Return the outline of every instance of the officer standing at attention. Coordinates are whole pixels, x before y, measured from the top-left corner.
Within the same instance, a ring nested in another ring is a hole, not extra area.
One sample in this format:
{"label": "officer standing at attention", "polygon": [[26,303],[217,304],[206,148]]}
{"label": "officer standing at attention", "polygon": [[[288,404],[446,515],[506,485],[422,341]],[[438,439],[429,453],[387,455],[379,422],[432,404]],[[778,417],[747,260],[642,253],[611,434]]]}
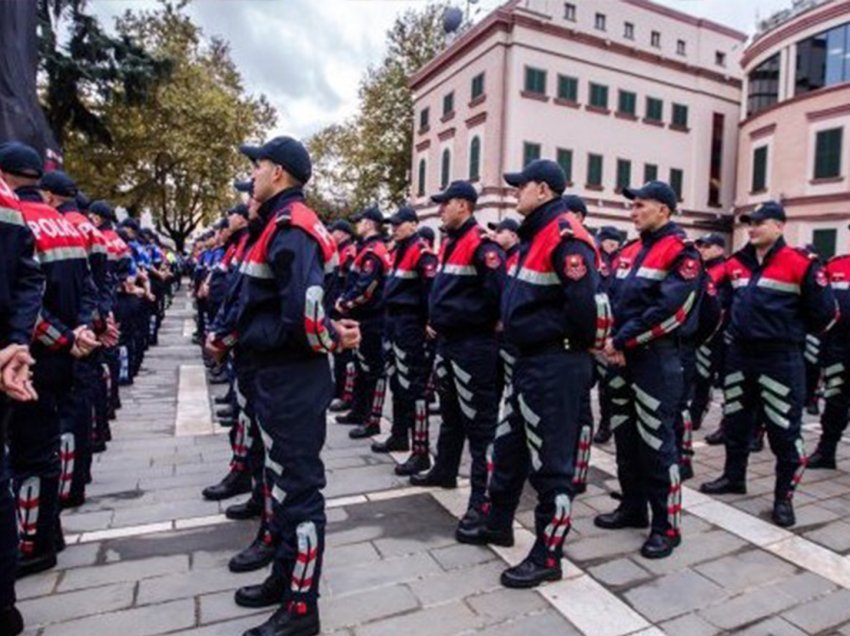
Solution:
{"label": "officer standing at attention", "polygon": [[261,203],[258,214],[265,228],[246,255],[240,269],[244,276],[239,289],[235,332],[216,335],[240,345],[255,366],[254,391],[257,422],[265,441],[273,511],[272,525],[278,544],[271,575],[263,584],[241,588],[236,594],[236,603],[252,607],[281,605],[267,622],[246,632],[244,636],[311,636],[320,632],[317,600],[323,554],[326,519],[322,489],[326,482],[320,453],[325,441],[326,413],[333,391],[329,354],[340,348],[356,347],[360,337],[356,322],[345,320],[333,322],[324,315],[323,281],[334,265],[335,244],[316,215],[304,202],[303,187],[311,177],[311,158],[301,143],[289,137],[277,137],[258,147],[241,145],[240,150],[253,161],[254,198]]}
{"label": "officer standing at attention", "polygon": [[390,378],[393,397],[392,435],[385,441],[373,443],[372,450],[380,453],[409,450],[412,436],[413,452],[407,460],[396,468],[396,474],[407,476],[430,469],[427,405],[425,395],[429,368],[426,357],[425,330],[428,319],[428,298],[436,271],[436,256],[419,237],[417,231],[418,217],[411,207],[401,207],[390,219],[395,249],[392,254],[393,261],[384,292],[384,303],[386,307],[386,336],[394,372]]}
{"label": "officer standing at attention", "polygon": [[563,543],[570,527],[571,501],[575,495],[573,481],[582,407],[591,383],[593,370],[590,349],[603,346],[607,333],[608,312],[607,299],[599,294],[599,258],[593,238],[560,196],[566,186],[566,176],[558,164],[547,159],[530,162],[522,172],[505,174],[506,182],[517,189],[517,211],[525,218],[518,231],[521,239],[517,269],[508,279],[500,307],[505,339],[512,345],[517,356],[506,410],[495,445],[494,459],[495,467],[490,486],[490,508],[485,519],[471,528],[459,530],[458,539],[467,543],[513,545],[512,525],[526,476],[537,492],[538,500],[535,510],[535,542],[525,560],[501,574],[502,585],[512,588],[527,588],[562,578]]}
{"label": "officer standing at attention", "polygon": [[437,448],[438,454],[434,467],[427,473],[410,477],[412,485],[455,487],[464,444],[468,438],[472,458],[471,475],[471,493],[467,511],[459,525],[459,531],[479,522],[487,503],[487,452],[494,439],[500,397],[497,393],[498,348],[495,329],[499,320],[499,305],[506,275],[504,254],[497,244],[486,237],[486,230],[479,225],[473,215],[477,194],[472,184],[456,180],[443,192],[430,198],[440,205],[440,218],[447,235],[441,250],[440,261],[430,296],[429,335],[438,338],[436,367],[442,419]]}
{"label": "officer standing at attention", "polygon": [[748,226],[749,244],[730,257],[726,264],[726,276],[733,289],[729,332],[732,338],[726,353],[724,389],[725,407],[726,462],[723,474],[716,480],[702,484],[700,491],[710,494],[745,493],[747,464],[752,433],[757,425],[765,424],[770,445],[777,459],[772,519],[778,526],[787,527],[796,524],[792,498],[806,465],[801,428],[806,389],[802,349],[808,332],[820,336],[829,329],[837,318],[837,305],[827,275],[816,258],[805,251],[788,247],[784,239],[785,211],[779,203],[769,201],[740,220]]}
{"label": "officer standing at attention", "polygon": [[[355,236],[354,230],[350,223],[343,219],[338,219],[330,225],[329,230],[336,243],[338,256],[336,266],[329,278],[326,293],[326,302],[329,310],[332,310],[346,286],[346,282],[353,262],[357,254],[357,247],[354,240]],[[329,410],[333,412],[340,412],[349,410],[352,405],[352,395],[355,372],[355,365],[353,352],[349,350],[342,350],[334,353],[333,360],[335,387],[335,397]]]}
{"label": "officer standing at attention", "polygon": [[668,184],[654,180],[638,189],[624,188],[624,196],[633,201],[631,217],[640,236],[639,250],[623,272],[613,303],[614,328],[604,350],[608,363],[620,372],[611,384],[612,416],[611,423],[616,442],[618,473],[623,499],[616,511],[598,515],[593,522],[602,529],[647,528],[647,502],[652,512],[650,535],[640,550],[644,558],[664,558],[680,543],[681,487],[674,424],[680,404],[683,383],[679,344],[679,331],[699,302],[701,264],[696,249],[683,241],[683,231],[670,219],[677,206],[677,196]]}

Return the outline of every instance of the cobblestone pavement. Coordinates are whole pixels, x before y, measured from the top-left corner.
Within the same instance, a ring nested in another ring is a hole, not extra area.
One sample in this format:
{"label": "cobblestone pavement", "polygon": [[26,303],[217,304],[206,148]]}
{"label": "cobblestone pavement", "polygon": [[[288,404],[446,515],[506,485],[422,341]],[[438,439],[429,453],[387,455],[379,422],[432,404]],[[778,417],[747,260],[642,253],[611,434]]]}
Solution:
{"label": "cobblestone pavement", "polygon": [[[373,455],[366,443],[349,441],[346,428],[331,423],[324,457],[328,471],[328,547],[321,605],[324,633],[355,636],[480,634],[488,636],[589,634],[595,636],[635,634],[850,634],[850,479],[847,443],[842,446],[840,471],[808,471],[797,495],[798,526],[789,532],[769,524],[773,463],[768,450],[752,458],[749,495],[711,499],[694,491],[696,484],[719,473],[724,451],[697,443],[696,477],[685,490],[684,541],[671,558],[649,562],[636,554],[643,538],[639,531],[604,532],[592,526],[592,515],[616,505],[607,493],[616,487],[612,445],[595,449],[589,491],[575,502],[564,580],[530,592],[501,589],[497,579],[506,562],[518,562],[532,541],[532,496],[523,497],[515,548],[494,550],[457,544],[453,539],[454,524],[463,510],[468,490],[432,491],[413,488],[392,473],[393,458]],[[211,393],[205,385],[198,349],[189,343],[191,311],[181,295],[164,323],[160,346],[151,350],[136,384],[123,391],[124,406],[114,427],[115,441],[95,462],[87,504],[62,516],[69,542],[55,570],[19,581],[20,606],[31,636],[152,636],[156,635],[237,636],[269,613],[238,608],[231,598],[237,586],[262,580],[264,573],[230,574],[225,565],[230,556],[253,539],[254,522],[228,522],[221,504],[202,500],[199,490],[223,477],[229,457],[228,438],[209,421]],[[706,424],[707,433],[717,425],[717,404]],[[813,421],[806,434],[811,448],[818,429]]]}

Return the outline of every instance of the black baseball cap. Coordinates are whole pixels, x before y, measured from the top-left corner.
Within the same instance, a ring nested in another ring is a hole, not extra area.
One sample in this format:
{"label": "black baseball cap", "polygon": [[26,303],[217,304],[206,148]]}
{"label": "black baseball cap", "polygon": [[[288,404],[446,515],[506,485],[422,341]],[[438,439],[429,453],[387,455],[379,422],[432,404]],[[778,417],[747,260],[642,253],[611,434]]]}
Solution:
{"label": "black baseball cap", "polygon": [[496,232],[504,231],[505,230],[517,233],[519,229],[519,223],[515,219],[509,218],[505,218],[498,222],[491,222],[487,224],[488,228]]}
{"label": "black baseball cap", "polygon": [[253,179],[249,179],[242,181],[238,180],[234,180],[233,187],[239,192],[245,193],[251,195],[253,194]]}
{"label": "black baseball cap", "polygon": [[0,146],[0,170],[17,176],[34,178],[38,178],[42,176],[44,169],[43,160],[37,151],[29,145],[19,142],[8,142]]}
{"label": "black baseball cap", "polygon": [[746,224],[750,224],[754,222],[758,222],[769,219],[785,222],[786,218],[785,210],[782,205],[775,201],[768,201],[753,212],[749,214],[742,214],[740,217],[740,222]]}
{"label": "black baseball cap", "polygon": [[714,245],[725,249],[726,245],[726,241],[724,237],[719,234],[715,233],[709,233],[697,239],[695,242],[697,246],[703,245],[708,246]]}
{"label": "black baseball cap", "polygon": [[239,150],[254,162],[264,159],[271,161],[281,166],[302,183],[309,181],[312,173],[312,166],[310,156],[305,146],[292,137],[280,136],[272,139],[260,146],[240,145]]}
{"label": "black baseball cap", "polygon": [[631,200],[638,199],[653,200],[666,205],[671,212],[675,211],[677,207],[678,199],[677,195],[670,185],[664,182],[655,180],[648,182],[639,188],[623,188],[622,192],[625,197]]}
{"label": "black baseball cap", "polygon": [[469,201],[473,204],[477,203],[478,194],[474,187],[468,181],[453,181],[445,191],[431,196],[431,200],[436,203],[443,203],[453,199],[461,199]]}
{"label": "black baseball cap", "polygon": [[421,238],[431,243],[434,243],[436,237],[433,228],[426,226],[422,226],[418,228],[417,232]]}
{"label": "black baseball cap", "polygon": [[131,229],[137,233],[140,233],[141,227],[137,219],[131,217],[127,217],[121,222],[121,226],[127,228]]}
{"label": "black baseball cap", "polygon": [[564,195],[562,198],[568,210],[572,212],[580,214],[584,218],[589,214],[584,200],[579,195]]}
{"label": "black baseball cap", "polygon": [[114,209],[105,200],[98,200],[93,202],[89,205],[88,212],[90,214],[94,214],[106,219],[114,221],[116,220],[116,215]]}
{"label": "black baseball cap", "polygon": [[563,193],[566,188],[566,176],[564,171],[558,163],[552,160],[540,159],[529,162],[521,172],[507,173],[503,175],[504,180],[510,185],[516,187],[520,187],[530,182],[547,183],[551,189],[559,195]]}
{"label": "black baseball cap", "polygon": [[365,219],[371,220],[379,224],[385,223],[386,221],[381,211],[376,207],[371,207],[363,210],[353,216],[352,219],[355,222]]}
{"label": "black baseball cap", "polygon": [[39,181],[38,188],[61,197],[76,197],[78,190],[77,186],[74,180],[68,175],[64,171],[56,170],[43,175]]}
{"label": "black baseball cap", "polygon": [[75,197],[76,203],[79,210],[84,212],[88,210],[91,204],[90,198],[83,192],[78,190],[78,191]]}
{"label": "black baseball cap", "polygon": [[228,226],[228,222],[226,218],[220,218],[212,225],[213,229],[218,230],[223,230],[227,228]]}
{"label": "black baseball cap", "polygon": [[227,215],[237,215],[241,216],[246,219],[248,218],[249,214],[248,206],[244,204],[239,204],[232,207],[227,210]]}
{"label": "black baseball cap", "polygon": [[354,236],[355,232],[351,224],[347,220],[341,219],[337,219],[329,226],[329,231],[341,231],[348,234],[350,236]]}
{"label": "black baseball cap", "polygon": [[596,236],[599,241],[608,240],[615,240],[621,243],[623,239],[623,235],[620,230],[613,226],[602,226],[599,230]]}
{"label": "black baseball cap", "polygon": [[390,217],[389,222],[392,225],[399,225],[406,222],[418,222],[418,217],[414,209],[407,206],[405,206],[400,208],[397,212]]}

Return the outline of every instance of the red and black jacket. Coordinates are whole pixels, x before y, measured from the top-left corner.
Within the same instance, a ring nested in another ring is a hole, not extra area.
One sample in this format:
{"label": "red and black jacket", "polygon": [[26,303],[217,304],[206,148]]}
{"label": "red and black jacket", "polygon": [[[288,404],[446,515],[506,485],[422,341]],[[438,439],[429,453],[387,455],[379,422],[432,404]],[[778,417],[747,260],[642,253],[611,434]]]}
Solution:
{"label": "red and black jacket", "polygon": [[703,286],[703,271],[699,254],[693,246],[685,241],[681,230],[672,220],[654,232],[642,232],[640,242],[628,243],[621,251],[617,261],[616,280],[612,282],[613,291],[612,302],[614,320],[613,343],[616,350],[627,350],[647,344],[657,339],[684,335],[683,328],[693,317],[698,308]]}
{"label": "red and black jacket", "polygon": [[377,234],[362,240],[357,247],[357,253],[351,265],[343,292],[340,296],[340,304],[344,315],[361,321],[382,317],[384,305],[383,298],[387,275],[391,266],[391,258],[382,238]]}
{"label": "red and black jacket", "polygon": [[429,323],[440,335],[451,338],[483,333],[492,333],[500,318],[500,301],[506,278],[505,257],[500,247],[488,237],[472,216],[457,230],[449,230],[441,247],[438,270],[433,283],[429,301]]}
{"label": "red and black jacket", "polygon": [[44,276],[35,257],[35,241],[32,233],[27,226],[16,196],[2,179],[0,179],[0,349],[12,344],[29,345],[32,340],[35,326],[41,306],[44,283]]}
{"label": "red and black jacket", "polygon": [[841,341],[844,347],[850,347],[850,255],[835,256],[827,262],[825,268],[833,293],[838,304],[840,316],[835,326],[830,332],[830,338],[832,342]]}
{"label": "red and black jacket", "polygon": [[401,312],[412,312],[420,316],[423,320],[427,318],[429,292],[436,274],[437,258],[426,244],[417,234],[413,235],[397,243],[392,255],[393,262],[384,291],[384,302],[389,315]]}
{"label": "red and black jacket", "polygon": [[[115,287],[121,284],[130,276],[134,266],[131,250],[124,240],[121,238],[110,222],[105,222],[98,228],[106,241],[107,253],[107,263],[111,278]],[[113,288],[113,293],[115,293],[115,288]]]}
{"label": "red and black jacket", "polygon": [[223,258],[212,269],[209,276],[209,302],[217,309],[224,301],[228,290],[237,272],[245,251],[245,247],[248,237],[248,230],[244,228],[232,234],[228,240]]}
{"label": "red and black jacket", "polygon": [[350,271],[352,265],[357,254],[357,247],[350,238],[347,238],[337,244],[337,265],[334,270],[326,279],[326,306],[331,310],[345,289]]}
{"label": "red and black jacket", "polygon": [[231,331],[223,333],[216,332],[216,338],[226,345],[239,344],[241,350],[257,356],[257,361],[323,355],[336,350],[337,336],[324,310],[323,278],[334,268],[336,252],[335,243],[317,216],[304,202],[304,196],[301,188],[290,188],[279,193],[264,203],[259,212],[265,228],[247,252],[240,266],[239,282],[234,284],[235,293]]}
{"label": "red and black jacket", "polygon": [[725,278],[732,287],[732,299],[729,332],[734,340],[744,344],[769,343],[773,346],[785,344],[799,346],[805,342],[806,333],[819,335],[829,329],[837,318],[836,301],[826,273],[815,257],[802,250],[790,248],[781,236],[759,264],[754,246],[748,245],[726,260]]}
{"label": "red and black jacket", "polygon": [[516,270],[508,279],[502,299],[501,314],[506,340],[520,351],[541,351],[550,347],[557,349],[587,350],[604,346],[610,322],[607,297],[600,291],[600,258],[594,240],[574,214],[568,211],[562,200],[558,198],[543,205],[526,217],[519,229],[520,243],[519,256]]}
{"label": "red and black jacket", "polygon": [[46,350],[55,352],[69,350],[73,345],[74,339],[73,330],[82,325],[91,326],[97,304],[98,294],[89,269],[86,240],[78,231],[75,226],[57,211],[43,203],[39,191],[33,187],[26,186],[17,189],[16,193],[21,201],[21,208],[25,221],[35,237],[36,257],[40,264],[46,281],[41,310],[36,325],[33,351],[37,354]]}

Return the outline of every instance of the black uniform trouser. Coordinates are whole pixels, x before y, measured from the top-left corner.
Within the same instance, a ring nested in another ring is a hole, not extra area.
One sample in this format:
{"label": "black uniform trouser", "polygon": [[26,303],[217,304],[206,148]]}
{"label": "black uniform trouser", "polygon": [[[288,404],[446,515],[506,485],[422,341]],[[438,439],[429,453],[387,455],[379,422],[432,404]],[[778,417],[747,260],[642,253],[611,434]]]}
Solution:
{"label": "black uniform trouser", "polygon": [[472,459],[470,508],[482,509],[487,501],[486,493],[488,472],[487,455],[494,438],[497,422],[500,397],[496,392],[497,384],[498,351],[495,337],[490,333],[455,339],[442,338],[438,343],[435,362],[442,420],[437,446],[438,455],[432,473],[441,476],[456,476],[459,469],[464,443],[468,439]]}
{"label": "black uniform trouser", "polygon": [[727,350],[724,386],[725,408],[726,456],[725,475],[732,481],[745,482],[751,435],[758,425],[766,424],[768,440],[776,458],[776,481],[774,495],[777,500],[786,498],[790,500],[805,468],[805,455],[801,430],[802,411],[805,397],[805,370],[801,348],[791,345],[742,348],[738,343],[732,343]]}
{"label": "black uniform trouser", "polygon": [[425,322],[417,313],[402,313],[389,316],[386,325],[386,334],[389,345],[389,365],[395,370],[390,378],[393,398],[393,413],[392,436],[405,440],[412,436],[413,452],[419,454],[427,454],[429,445],[428,432],[427,406],[425,396],[428,370],[425,347]]}
{"label": "black uniform trouser", "polygon": [[232,449],[231,470],[250,473],[252,479],[252,498],[255,502],[264,503],[264,461],[263,442],[257,424],[255,403],[256,399],[254,386],[255,382],[256,366],[243,356],[235,355],[233,359],[233,367],[236,378],[234,391],[238,405],[238,414],[235,424],[230,430],[230,440]]}
{"label": "black uniform trouser", "polygon": [[681,486],[674,428],[683,386],[679,347],[673,340],[660,340],[627,352],[625,367],[609,366],[609,393],[612,403],[611,426],[615,436],[618,473],[618,478],[623,494],[622,507],[628,512],[644,514],[648,502],[652,515],[652,531],[675,537],[679,532],[681,512]]}
{"label": "black uniform trouser", "polygon": [[4,398],[0,397],[0,611],[15,605],[15,572],[17,567],[18,545],[17,520],[15,500],[12,490],[12,477],[8,466],[9,462],[4,434],[10,412]]}
{"label": "black uniform trouser", "polygon": [[26,557],[52,553],[55,549],[58,525],[58,505],[60,470],[60,405],[69,400],[73,375],[72,358],[66,354],[44,354],[36,353],[36,364],[33,368],[33,382],[40,399],[30,402],[13,404],[8,430],[9,447],[14,491],[17,501],[21,551]]}
{"label": "black uniform trouser", "polygon": [[831,337],[823,356],[825,382],[824,395],[826,400],[823,414],[821,418],[822,434],[820,444],[823,450],[833,456],[838,443],[847,427],[850,414],[850,335],[836,333]]}
{"label": "black uniform trouser", "polygon": [[805,393],[804,404],[808,405],[816,399],[817,390],[820,383],[821,373],[821,355],[822,357],[821,340],[817,337],[807,333],[803,353],[805,365]]}
{"label": "black uniform trouser", "polygon": [[103,444],[111,439],[109,424],[110,387],[111,383],[110,350],[101,348],[96,350],[86,359],[91,364],[96,366],[96,377],[93,377],[92,396],[92,402],[94,413],[93,428],[91,440],[94,445],[102,448]]}
{"label": "black uniform trouser", "polygon": [[691,401],[689,407],[689,412],[691,416],[694,430],[698,430],[701,426],[703,420],[709,409],[711,399],[712,389],[723,372],[723,364],[725,348],[724,339],[722,333],[716,333],[712,339],[697,348],[696,353],[696,373]]}
{"label": "black uniform trouser", "polygon": [[594,383],[597,388],[600,419],[598,429],[610,430],[610,399],[608,395],[606,378],[608,373],[607,368],[607,361],[599,354],[594,357]]}
{"label": "black uniform trouser", "polygon": [[271,486],[272,511],[271,532],[278,546],[273,565],[273,573],[289,582],[281,599],[283,603],[305,603],[308,607],[316,605],[320,580],[326,520],[324,499],[321,491],[326,484],[324,468],[320,455],[326,437],[326,411],[332,398],[333,384],[328,357],[310,357],[258,365],[255,380],[257,421],[265,443],[267,483]]}
{"label": "black uniform trouser", "polygon": [[676,446],[680,464],[690,466],[693,454],[693,417],[690,410],[690,405],[694,395],[697,372],[697,347],[691,342],[683,341],[680,346],[680,356],[682,368],[682,392],[680,398],[680,402],[675,422]]}
{"label": "black uniform trouser", "polygon": [[73,367],[73,381],[71,393],[59,406],[61,436],[60,441],[61,474],[60,481],[60,501],[84,497],[86,483],[90,473],[92,457],[92,440],[94,428],[94,394],[102,372],[95,353],[85,358],[74,360]]}
{"label": "black uniform trouser", "polygon": [[132,382],[133,370],[135,366],[135,360],[137,353],[136,345],[137,341],[135,313],[140,310],[139,299],[129,294],[118,294],[115,309],[115,317],[120,332],[118,348],[118,368],[117,381],[119,385],[125,385]]}
{"label": "black uniform trouser", "polygon": [[[350,350],[344,350],[333,354],[334,392],[334,398],[345,399],[349,397],[353,388],[353,384],[346,389],[349,372],[349,364],[352,370],[355,363],[354,351]],[[353,383],[353,374],[351,380]]]}
{"label": "black uniform trouser", "polygon": [[384,322],[383,318],[364,319],[360,324],[361,334],[361,342],[355,353],[356,372],[352,409],[350,413],[365,425],[369,417],[372,409],[375,392],[379,381],[384,374],[384,363],[383,336]]}
{"label": "black uniform trouser", "polygon": [[512,384],[503,416],[496,432],[493,455],[494,468],[489,487],[490,503],[488,526],[494,529],[510,529],[527,476],[538,494],[538,501],[535,510],[536,540],[530,556],[538,563],[554,566],[563,555],[563,543],[571,523],[571,502],[575,493],[576,452],[581,428],[581,412],[589,394],[593,371],[590,353],[565,351],[519,357],[513,367]]}

